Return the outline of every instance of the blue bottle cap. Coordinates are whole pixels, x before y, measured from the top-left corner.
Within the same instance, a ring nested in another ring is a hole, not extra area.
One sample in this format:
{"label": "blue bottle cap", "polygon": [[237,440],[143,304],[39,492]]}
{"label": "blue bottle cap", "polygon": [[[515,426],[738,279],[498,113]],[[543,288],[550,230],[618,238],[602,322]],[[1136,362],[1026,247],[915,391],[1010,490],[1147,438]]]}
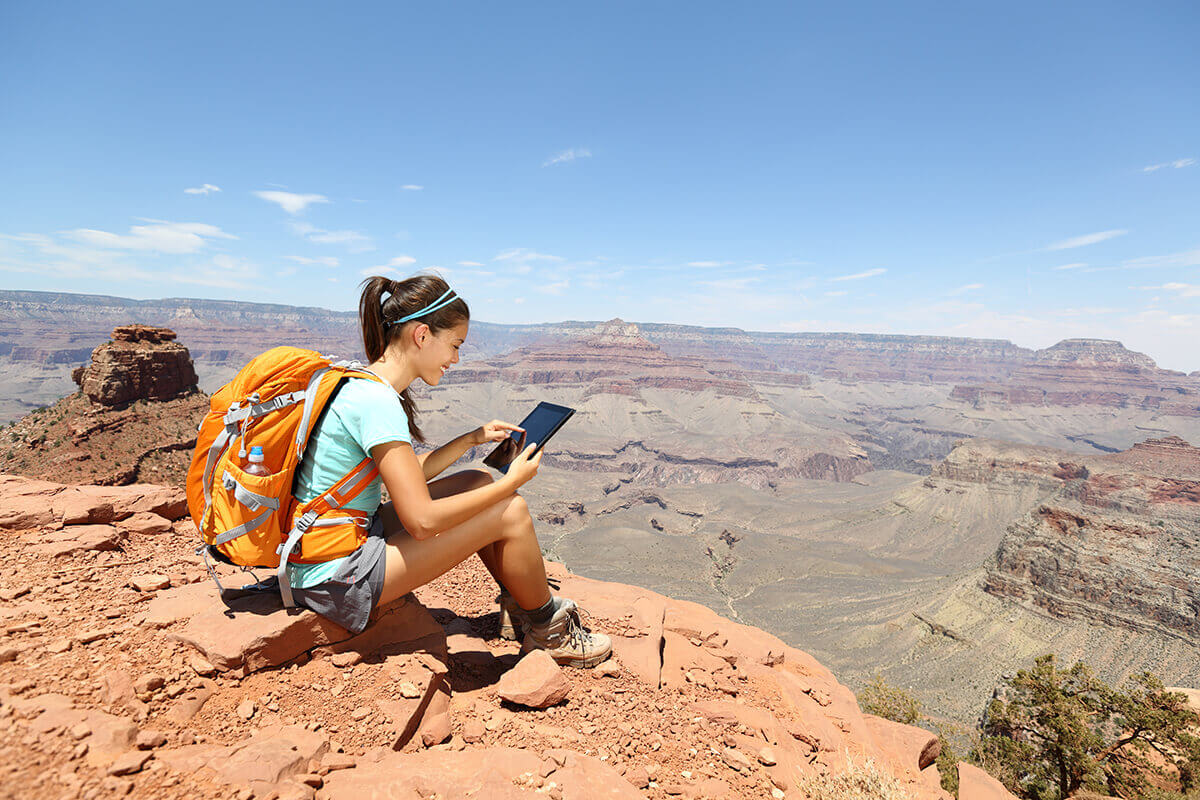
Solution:
{"label": "blue bottle cap", "polygon": [[250,454],[253,456],[257,455],[258,456],[263,456],[263,450],[262,446],[253,446],[250,451]]}

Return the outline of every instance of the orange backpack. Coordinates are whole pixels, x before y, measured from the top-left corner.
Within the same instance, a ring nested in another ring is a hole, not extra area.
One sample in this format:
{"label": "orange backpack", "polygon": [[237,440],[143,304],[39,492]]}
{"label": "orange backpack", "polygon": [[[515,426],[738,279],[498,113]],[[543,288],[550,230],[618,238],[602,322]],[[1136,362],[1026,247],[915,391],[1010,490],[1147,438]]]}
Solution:
{"label": "orange backpack", "polygon": [[[275,568],[285,606],[295,606],[286,572],[286,563],[318,563],[351,554],[366,540],[371,520],[365,512],[343,508],[379,474],[369,455],[327,492],[303,504],[293,496],[294,477],[319,416],[341,382],[351,375],[383,381],[356,361],[334,361],[310,350],[279,346],[254,358],[211,398],[210,409],[201,424],[186,484],[189,511],[205,544],[201,549],[208,567],[208,555],[238,566]],[[243,468],[250,447],[261,446],[270,475],[247,474]]]}

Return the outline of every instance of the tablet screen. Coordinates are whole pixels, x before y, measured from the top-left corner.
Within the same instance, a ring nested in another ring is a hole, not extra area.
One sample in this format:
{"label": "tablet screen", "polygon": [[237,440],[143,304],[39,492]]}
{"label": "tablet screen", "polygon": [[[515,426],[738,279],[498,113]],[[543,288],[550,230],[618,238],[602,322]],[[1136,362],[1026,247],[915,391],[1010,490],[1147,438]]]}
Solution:
{"label": "tablet screen", "polygon": [[516,431],[510,432],[509,437],[501,442],[484,460],[485,464],[504,472],[513,459],[530,443],[537,443],[539,450],[573,413],[574,409],[545,402],[541,402],[520,424],[524,432]]}

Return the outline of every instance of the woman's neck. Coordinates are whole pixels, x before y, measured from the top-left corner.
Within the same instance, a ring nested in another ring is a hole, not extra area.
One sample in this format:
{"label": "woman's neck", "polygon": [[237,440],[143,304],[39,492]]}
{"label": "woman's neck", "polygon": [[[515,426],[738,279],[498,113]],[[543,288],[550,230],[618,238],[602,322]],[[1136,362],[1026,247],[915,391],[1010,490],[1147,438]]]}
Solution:
{"label": "woman's neck", "polygon": [[417,377],[416,370],[411,367],[402,356],[389,358],[386,353],[368,366],[369,370],[387,382],[398,392],[402,392],[407,389],[412,382]]}

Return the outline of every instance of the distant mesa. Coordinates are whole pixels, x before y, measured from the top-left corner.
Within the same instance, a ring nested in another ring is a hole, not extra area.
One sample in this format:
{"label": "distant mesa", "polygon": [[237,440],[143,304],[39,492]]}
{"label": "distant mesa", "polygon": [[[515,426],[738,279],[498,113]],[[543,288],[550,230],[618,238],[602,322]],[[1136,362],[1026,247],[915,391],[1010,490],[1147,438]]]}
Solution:
{"label": "distant mesa", "polygon": [[1092,339],[1069,339],[1034,354],[1033,360],[1012,372],[1007,378],[1000,381],[955,385],[950,397],[978,405],[1096,406],[1146,408],[1177,416],[1200,417],[1200,375],[1162,369],[1148,355],[1126,349],[1119,341]]}
{"label": "distant mesa", "polygon": [[111,341],[94,348],[90,364],[73,370],[72,377],[89,399],[102,406],[118,408],[137,400],[168,400],[197,391],[198,379],[188,349],[175,341],[176,333],[171,329],[134,324],[114,328]]}

